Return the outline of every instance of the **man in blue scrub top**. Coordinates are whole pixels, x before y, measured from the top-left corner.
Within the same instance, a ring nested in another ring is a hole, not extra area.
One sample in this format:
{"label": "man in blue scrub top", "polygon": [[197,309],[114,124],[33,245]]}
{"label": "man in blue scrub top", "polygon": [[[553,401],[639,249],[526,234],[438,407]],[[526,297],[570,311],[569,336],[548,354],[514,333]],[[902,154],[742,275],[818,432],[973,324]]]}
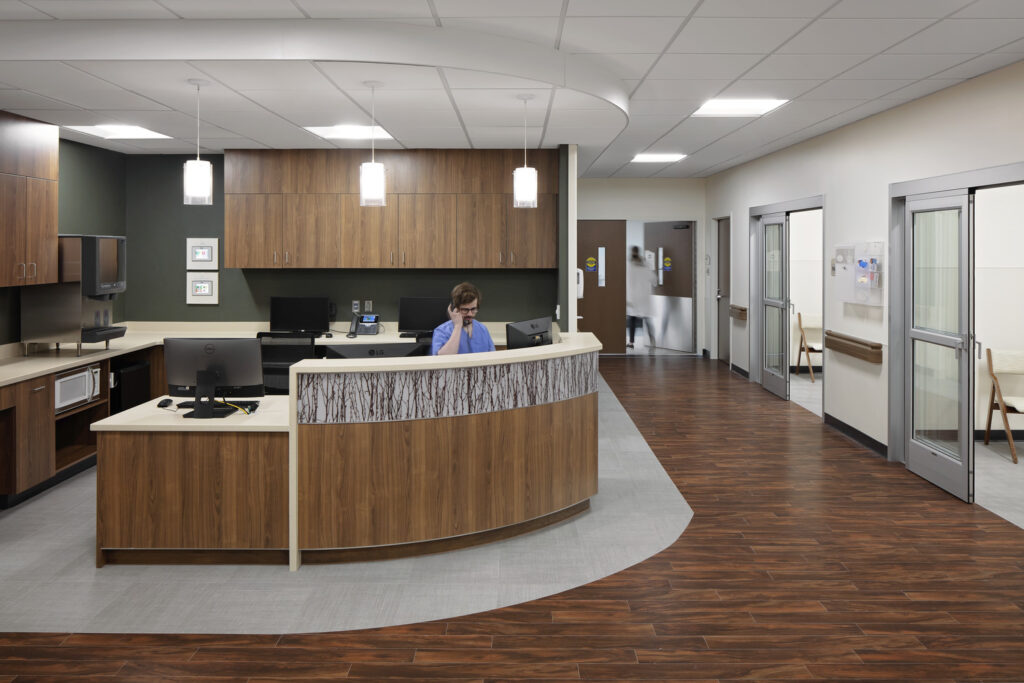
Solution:
{"label": "man in blue scrub top", "polygon": [[453,289],[451,295],[452,302],[448,310],[450,321],[441,324],[433,331],[431,355],[442,355],[494,351],[495,347],[488,331],[485,326],[475,320],[479,308],[480,296],[479,290],[473,285],[465,281]]}

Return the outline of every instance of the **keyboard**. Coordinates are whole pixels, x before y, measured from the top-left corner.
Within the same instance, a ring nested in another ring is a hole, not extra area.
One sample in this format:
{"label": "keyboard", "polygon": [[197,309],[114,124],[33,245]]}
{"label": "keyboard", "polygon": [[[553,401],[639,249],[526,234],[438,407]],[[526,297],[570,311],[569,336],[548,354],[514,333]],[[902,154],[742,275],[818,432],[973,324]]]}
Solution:
{"label": "keyboard", "polygon": [[[234,406],[244,409],[249,414],[255,412],[259,405],[259,401],[230,401],[229,403]],[[187,400],[176,403],[176,407],[182,409],[195,409],[195,400]],[[217,405],[223,405],[223,401],[217,401]]]}

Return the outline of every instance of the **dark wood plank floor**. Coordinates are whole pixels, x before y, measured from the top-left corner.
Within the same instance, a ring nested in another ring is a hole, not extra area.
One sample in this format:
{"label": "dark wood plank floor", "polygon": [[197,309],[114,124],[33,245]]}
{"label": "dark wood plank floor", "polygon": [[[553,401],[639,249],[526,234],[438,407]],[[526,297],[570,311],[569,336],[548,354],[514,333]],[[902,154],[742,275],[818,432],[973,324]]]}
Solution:
{"label": "dark wood plank floor", "polygon": [[713,362],[684,358],[602,359],[600,369],[696,513],[688,529],[671,548],[621,573],[550,598],[453,620],[358,632],[279,636],[0,634],[0,681],[85,680],[196,680],[266,681],[343,678],[347,680],[604,680],[723,681],[737,679],[915,681],[1024,681],[1024,532],[979,507],[966,505],[824,426],[810,412],[776,399]]}

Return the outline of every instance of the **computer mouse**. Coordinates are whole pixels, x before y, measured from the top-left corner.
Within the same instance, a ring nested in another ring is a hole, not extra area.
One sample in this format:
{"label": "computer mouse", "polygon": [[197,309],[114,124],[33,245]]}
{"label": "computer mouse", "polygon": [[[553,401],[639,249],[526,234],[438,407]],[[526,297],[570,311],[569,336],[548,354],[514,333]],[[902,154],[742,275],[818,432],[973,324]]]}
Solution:
{"label": "computer mouse", "polygon": [[165,398],[158,402],[157,407],[161,408],[165,408],[171,405],[173,402],[171,398]]}

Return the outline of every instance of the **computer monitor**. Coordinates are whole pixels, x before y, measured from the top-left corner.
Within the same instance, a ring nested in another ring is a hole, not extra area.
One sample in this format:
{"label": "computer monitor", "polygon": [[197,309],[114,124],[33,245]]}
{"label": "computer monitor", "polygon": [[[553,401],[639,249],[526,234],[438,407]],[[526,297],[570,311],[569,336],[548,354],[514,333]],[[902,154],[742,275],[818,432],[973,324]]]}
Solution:
{"label": "computer monitor", "polygon": [[398,331],[404,336],[413,336],[420,337],[429,336],[437,326],[449,320],[448,311],[450,299],[446,298],[402,297],[399,300]]}
{"label": "computer monitor", "polygon": [[264,395],[263,376],[260,339],[254,338],[165,338],[164,343],[164,360],[168,385],[168,395],[179,397],[195,397],[194,417],[222,417],[235,411],[233,407],[213,404],[214,397],[244,397]]}
{"label": "computer monitor", "polygon": [[551,317],[538,318],[506,324],[506,343],[507,349],[527,348],[535,346],[548,345],[552,343],[551,322]]}
{"label": "computer monitor", "polygon": [[430,344],[426,342],[404,342],[406,343],[354,344],[343,344],[326,346],[326,358],[331,359],[391,358],[415,356],[428,356],[430,351]]}
{"label": "computer monitor", "polygon": [[270,297],[270,331],[275,332],[287,332],[324,333],[330,330],[330,303],[327,297]]}

